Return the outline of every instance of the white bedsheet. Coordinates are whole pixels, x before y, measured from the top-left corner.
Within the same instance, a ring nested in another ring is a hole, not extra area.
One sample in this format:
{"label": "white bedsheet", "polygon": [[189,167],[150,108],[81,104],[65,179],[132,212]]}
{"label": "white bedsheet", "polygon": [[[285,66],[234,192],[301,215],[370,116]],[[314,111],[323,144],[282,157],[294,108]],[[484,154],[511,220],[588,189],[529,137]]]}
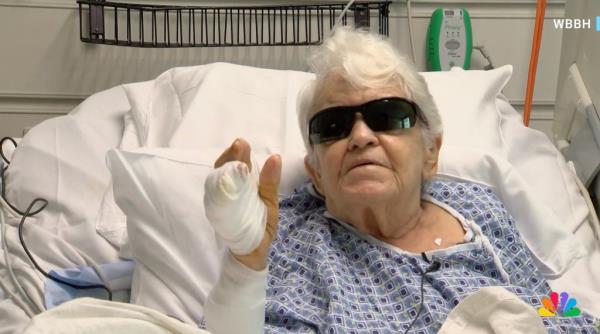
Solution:
{"label": "white bedsheet", "polygon": [[14,304],[12,300],[8,299],[0,300],[0,321],[0,334],[7,334],[22,333],[23,329],[26,327],[30,320],[30,318],[25,314],[21,308]]}
{"label": "white bedsheet", "polygon": [[[6,173],[6,195],[13,205],[24,211],[34,197],[45,197],[49,202],[47,209],[35,217],[27,219],[24,226],[24,239],[40,266],[47,271],[57,268],[70,268],[80,265],[88,265],[114,262],[118,260],[118,251],[96,233],[95,224],[103,194],[108,185],[109,175],[104,164],[104,156],[107,150],[118,146],[123,135],[123,117],[130,106],[121,86],[109,90],[95,94],[81,104],[67,116],[53,118],[31,129],[12,156],[12,164]],[[5,210],[8,225],[6,235],[14,270],[25,290],[32,298],[36,309],[44,309],[43,287],[44,277],[31,267],[18,238],[17,229],[20,218]],[[13,293],[17,291],[8,274],[3,252],[0,249],[0,276],[5,288]],[[20,316],[10,317],[0,316],[0,333],[11,332],[24,318]],[[1,308],[7,309],[7,314],[16,314],[14,302],[2,301]]]}
{"label": "white bedsheet", "polygon": [[[596,242],[594,249],[589,251],[589,254],[582,258],[578,259],[568,271],[560,277],[548,281],[553,291],[558,292],[566,292],[572,297],[577,300],[577,306],[584,311],[600,319],[600,248]],[[590,228],[582,228],[582,238],[593,234]]]}

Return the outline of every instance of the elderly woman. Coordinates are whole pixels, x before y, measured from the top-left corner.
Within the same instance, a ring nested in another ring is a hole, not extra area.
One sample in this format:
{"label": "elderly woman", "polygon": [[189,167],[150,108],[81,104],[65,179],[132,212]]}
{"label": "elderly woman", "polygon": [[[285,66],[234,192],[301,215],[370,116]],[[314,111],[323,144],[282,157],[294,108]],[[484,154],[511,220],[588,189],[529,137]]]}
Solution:
{"label": "elderly woman", "polygon": [[[224,271],[225,281],[211,296],[206,319],[221,318],[226,310],[215,305],[228,303],[228,298],[244,295],[241,307],[256,307],[262,312],[263,303],[252,304],[252,300],[266,300],[264,330],[276,333],[287,332],[360,333],[437,332],[457,304],[483,287],[501,286],[532,307],[539,307],[541,298],[550,294],[550,288],[536,268],[509,215],[490,189],[474,184],[435,178],[442,138],[441,119],[426,84],[413,66],[386,41],[370,33],[339,29],[310,58],[317,77],[300,94],[299,121],[308,153],[304,163],[312,181],[278,204],[277,190],[281,165],[280,156],[269,157],[260,173],[259,194],[266,206],[266,225],[252,252],[234,252]],[[591,328],[593,318],[585,317],[544,319],[544,326],[556,331]],[[229,161],[238,160],[250,165],[250,146],[243,140],[238,140],[214,163],[218,167]]]}

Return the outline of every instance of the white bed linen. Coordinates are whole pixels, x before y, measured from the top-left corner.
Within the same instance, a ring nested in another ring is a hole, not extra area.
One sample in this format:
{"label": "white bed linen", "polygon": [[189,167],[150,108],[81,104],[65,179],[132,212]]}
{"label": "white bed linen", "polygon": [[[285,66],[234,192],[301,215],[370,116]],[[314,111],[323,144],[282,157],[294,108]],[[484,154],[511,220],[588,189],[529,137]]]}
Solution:
{"label": "white bed linen", "polygon": [[[24,238],[30,250],[41,267],[48,271],[55,268],[70,268],[80,265],[91,265],[118,261],[118,251],[96,233],[95,222],[100,202],[109,181],[109,175],[103,163],[106,151],[118,145],[123,135],[123,116],[130,107],[121,86],[109,90],[95,94],[74,109],[69,115],[50,119],[31,129],[22,140],[12,156],[11,166],[6,173],[6,194],[11,203],[23,211],[34,197],[45,197],[49,202],[47,209],[37,216],[27,219],[24,226]],[[44,277],[32,268],[18,239],[17,229],[20,217],[11,214],[9,210],[4,210],[8,223],[6,235],[14,270],[25,290],[31,297],[37,309],[44,309],[43,289]],[[7,290],[17,293],[8,275],[4,255],[0,253],[0,276]],[[0,332],[15,325],[18,319],[0,316]],[[3,307],[14,307],[3,301]]]}
{"label": "white bed linen", "polygon": [[513,108],[504,96],[500,95],[497,100],[497,104],[501,119],[499,130],[506,152],[506,159],[519,173],[527,182],[533,190],[535,197],[539,199],[545,209],[551,211],[572,234],[582,225],[590,223],[588,218],[589,210],[583,199],[574,177],[564,158],[555,147],[547,136],[540,131],[525,127],[522,122],[522,115]]}
{"label": "white bed linen", "polygon": [[501,334],[505,333],[518,334],[540,334],[547,333],[540,317],[532,306],[525,303],[515,295],[500,287],[484,287],[477,292],[469,296],[460,302],[450,313],[438,333],[441,334],[474,334],[485,333],[489,334],[496,333]]}
{"label": "white bed linen", "polygon": [[[594,231],[590,225],[594,222],[587,217],[580,206],[574,204],[572,211],[574,219],[565,221],[572,230],[581,244],[585,247],[587,254],[580,258],[576,259],[569,269],[561,276],[549,279],[549,284],[554,292],[566,292],[577,300],[578,307],[600,319],[600,283],[600,244],[594,235]],[[566,190],[572,193],[561,196],[550,196],[556,192],[551,189],[557,185],[547,184],[541,184],[542,178],[536,179],[532,174],[542,171],[549,158],[548,153],[535,162],[529,161],[530,166],[524,166],[524,176],[528,178],[540,192],[544,193],[543,201],[547,202],[550,207],[557,205],[566,206],[573,205],[568,199],[577,195],[571,186]],[[520,139],[511,137],[517,124],[521,121],[520,115],[502,96],[498,101],[498,109],[505,121],[501,125],[501,130],[505,140],[515,140]],[[527,161],[527,154],[531,155],[536,149],[533,145],[529,147],[523,147],[523,154],[519,156],[513,153],[512,159],[522,160],[517,165],[526,165]],[[548,139],[537,137],[537,141],[549,141]],[[558,158],[550,163],[562,163]]]}
{"label": "white bed linen", "polygon": [[137,305],[113,302],[87,298],[81,298],[63,304],[58,307],[48,311],[33,318],[23,332],[25,334],[99,334],[103,333],[128,334],[167,334],[171,333],[182,334],[202,334],[209,333],[194,326],[188,325],[154,310]]}
{"label": "white bed linen", "polygon": [[[596,241],[585,257],[578,259],[568,271],[560,277],[548,281],[553,291],[558,292],[566,292],[572,297],[576,299],[578,307],[583,311],[600,318],[600,247]],[[577,234],[581,239],[593,239],[593,233],[590,227],[586,226],[580,230]]]}
{"label": "white bed linen", "polygon": [[558,277],[572,265],[576,259],[585,255],[585,250],[572,235],[575,226],[585,221],[588,209],[571,172],[560,154],[544,134],[523,125],[519,113],[506,102],[501,92],[512,72],[512,67],[504,66],[492,71],[465,71],[456,67],[449,73],[424,73],[444,123],[444,137],[438,171],[443,174],[486,184],[494,190],[513,217],[524,241],[533,254],[539,269],[547,277]]}
{"label": "white bed linen", "polygon": [[19,306],[15,305],[11,299],[4,299],[0,301],[0,314],[3,316],[0,316],[0,334],[8,334],[21,333],[30,321],[30,319]]}
{"label": "white bed linen", "polygon": [[158,310],[191,324],[198,324],[202,319],[204,302],[220,274],[222,258],[226,251],[224,244],[216,239],[213,228],[204,218],[203,198],[204,180],[209,173],[213,171],[212,164],[213,157],[208,158],[198,150],[155,148],[144,148],[129,152],[114,150],[107,153],[107,159],[114,181],[115,200],[127,215],[127,228],[132,256],[136,263],[131,288],[131,302]]}

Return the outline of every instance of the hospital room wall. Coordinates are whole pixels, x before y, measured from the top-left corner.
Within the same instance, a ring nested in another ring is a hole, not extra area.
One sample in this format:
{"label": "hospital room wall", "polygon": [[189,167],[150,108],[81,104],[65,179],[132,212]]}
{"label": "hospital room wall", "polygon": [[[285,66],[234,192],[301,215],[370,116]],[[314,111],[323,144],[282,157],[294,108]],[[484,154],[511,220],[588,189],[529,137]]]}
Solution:
{"label": "hospital room wall", "polygon": [[[0,132],[0,136],[21,136],[25,130],[45,119],[65,114],[90,94],[124,83],[149,80],[171,67],[203,64],[216,61],[224,61],[269,68],[306,70],[304,59],[307,47],[192,48],[188,49],[144,49],[85,44],[79,41],[79,21],[75,0],[0,0]],[[489,51],[495,66],[510,64],[514,65],[514,74],[504,93],[518,110],[522,109],[528,68],[536,1],[522,0],[437,1],[426,0],[413,3],[413,22],[417,64],[420,70],[425,70],[425,37],[430,15],[436,7],[466,7],[471,13],[475,45],[483,45]],[[553,28],[552,19],[564,17],[564,1],[551,1],[547,8],[531,125],[549,135],[551,130],[562,35],[562,31]],[[403,2],[396,2],[391,5],[390,20],[390,35],[392,42],[405,52],[410,53],[406,9]],[[482,68],[486,63],[479,53],[473,53],[473,69]],[[207,4],[207,1],[195,1],[196,4]],[[146,3],[160,3],[154,0],[147,0]],[[237,4],[250,2],[238,0]]]}

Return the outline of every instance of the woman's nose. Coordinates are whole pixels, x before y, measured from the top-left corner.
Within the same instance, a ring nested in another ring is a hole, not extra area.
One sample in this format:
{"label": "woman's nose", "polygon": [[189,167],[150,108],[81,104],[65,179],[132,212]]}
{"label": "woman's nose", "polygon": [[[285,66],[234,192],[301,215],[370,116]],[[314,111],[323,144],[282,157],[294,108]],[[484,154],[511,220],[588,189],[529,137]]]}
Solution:
{"label": "woman's nose", "polygon": [[361,114],[357,112],[356,116],[356,120],[354,124],[351,132],[349,136],[349,149],[352,150],[365,147],[370,145],[374,145],[377,143],[378,139],[375,134],[364,121]]}

